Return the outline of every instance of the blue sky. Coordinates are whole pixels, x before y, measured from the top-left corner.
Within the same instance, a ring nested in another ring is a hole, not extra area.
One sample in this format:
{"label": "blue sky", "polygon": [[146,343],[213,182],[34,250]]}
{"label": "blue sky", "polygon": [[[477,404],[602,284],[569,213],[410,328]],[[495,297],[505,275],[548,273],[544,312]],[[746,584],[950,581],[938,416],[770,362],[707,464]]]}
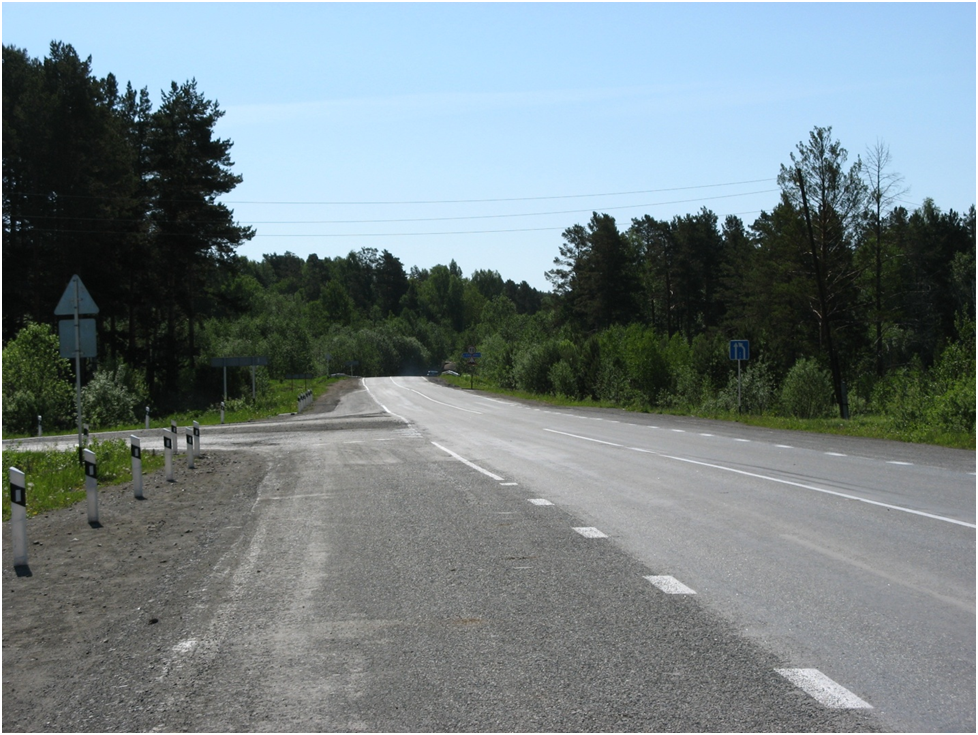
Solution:
{"label": "blue sky", "polygon": [[889,146],[893,171],[903,175],[908,209],[930,196],[942,210],[966,211],[976,198],[976,4],[867,4],[629,4],[2,3],[2,41],[41,59],[53,39],[72,44],[82,57],[92,56],[93,73],[148,88],[155,105],[171,81],[197,80],[199,90],[226,110],[217,132],[234,142],[232,157],[245,182],[224,199],[242,224],[253,224],[260,235],[239,251],[253,260],[272,252],[331,257],[364,247],[388,249],[409,269],[456,261],[466,275],[484,268],[549,291],[544,274],[557,254],[563,229],[588,220],[592,211],[608,212],[625,230],[634,216],[668,219],[707,207],[720,216],[738,213],[747,224],[777,203],[777,171],[814,126],[831,126],[853,161],[879,140]]}

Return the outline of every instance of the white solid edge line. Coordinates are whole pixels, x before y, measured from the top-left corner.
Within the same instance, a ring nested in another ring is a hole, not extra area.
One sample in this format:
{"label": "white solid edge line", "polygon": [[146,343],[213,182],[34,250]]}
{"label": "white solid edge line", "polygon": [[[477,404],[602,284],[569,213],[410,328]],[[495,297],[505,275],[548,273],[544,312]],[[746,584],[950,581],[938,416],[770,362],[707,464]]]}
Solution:
{"label": "white solid edge line", "polygon": [[[831,495],[838,497],[937,520],[974,529],[978,528],[975,524],[908,508],[856,496],[815,486],[759,474],[724,466],[661,453],[656,451],[630,447],[635,451],[657,455],[665,458],[743,475]],[[543,429],[546,431],[600,444],[623,448],[630,448],[623,445],[551,429]]]}
{"label": "white solid edge line", "polygon": [[817,669],[775,669],[776,672],[804,691],[826,707],[837,709],[873,709],[871,705],[844,687],[835,682]]}
{"label": "white solid edge line", "polygon": [[462,457],[451,450],[435,442],[431,443],[438,448],[447,453],[460,462],[497,481],[501,482],[505,479],[485,469]]}
{"label": "white solid edge line", "polygon": [[643,577],[663,592],[667,594],[697,594],[694,590],[680,582],[672,576],[666,575],[653,575]]}
{"label": "white solid edge line", "polygon": [[432,398],[412,388],[399,384],[395,381],[392,375],[390,379],[393,385],[401,389],[410,391],[434,403],[457,410],[478,415],[482,415],[481,412],[442,402]]}
{"label": "white solid edge line", "polygon": [[556,430],[544,428],[544,431],[557,434],[605,445],[616,447],[623,447],[623,445],[593,438]]}
{"label": "white solid edge line", "polygon": [[406,424],[410,424],[410,422],[405,418],[391,411],[375,397],[370,389],[366,377],[362,381],[362,385],[368,394],[384,411],[392,416],[401,420]]}
{"label": "white solid edge line", "polygon": [[554,504],[550,501],[545,499],[539,498],[535,498],[533,499],[528,499],[528,502],[538,506],[550,506]]}
{"label": "white solid edge line", "polygon": [[778,483],[810,490],[876,506],[907,513],[966,527],[976,529],[976,524],[966,522],[904,507],[872,500],[865,498],[819,487],[727,467],[670,455],[660,454],[660,456],[678,461],[699,465]]}

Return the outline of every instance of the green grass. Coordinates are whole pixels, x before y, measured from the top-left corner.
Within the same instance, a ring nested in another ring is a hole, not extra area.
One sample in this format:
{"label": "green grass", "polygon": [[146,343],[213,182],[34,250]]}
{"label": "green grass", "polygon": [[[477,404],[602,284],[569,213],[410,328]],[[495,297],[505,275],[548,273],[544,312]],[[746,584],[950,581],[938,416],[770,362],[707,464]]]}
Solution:
{"label": "green grass", "polygon": [[[557,406],[618,408],[624,410],[706,418],[766,428],[882,439],[975,450],[976,438],[974,434],[916,427],[910,429],[898,427],[890,417],[877,415],[858,415],[846,420],[838,418],[804,419],[766,414],[762,415],[705,412],[694,410],[680,410],[658,407],[651,410],[590,400],[577,400],[561,396],[540,395],[514,390],[503,389],[476,376],[471,382],[474,389],[512,397],[537,401]],[[446,382],[463,389],[470,389],[470,375],[456,376],[441,376]]]}
{"label": "green grass", "polygon": [[[297,406],[297,396],[309,387],[317,397],[325,393],[328,388],[343,378],[333,378],[319,377],[306,383],[289,381],[271,381],[267,395],[254,404],[242,401],[230,401],[225,416],[225,423],[238,423],[257,420],[287,413],[295,413]],[[179,426],[189,426],[195,419],[202,425],[211,425],[220,424],[220,409],[219,402],[202,412],[185,412],[150,421],[150,428],[170,428],[170,421],[176,421]],[[146,428],[144,423],[134,428]],[[120,431],[131,427],[119,427]]]}
{"label": "green grass", "polygon": [[[2,461],[5,483],[11,466],[25,472],[27,484],[27,512],[29,516],[72,505],[85,499],[85,479],[76,448],[65,450],[23,450],[14,448],[3,450]],[[248,405],[240,401],[231,403],[237,408],[225,412],[225,423],[246,422],[296,411],[297,395],[306,389],[303,384],[289,381],[272,381],[268,394],[256,405]],[[99,485],[107,485],[132,481],[130,444],[125,439],[103,440],[95,438],[88,447],[97,454]],[[202,425],[220,425],[219,403],[214,407],[198,412],[187,412],[150,420],[150,428],[169,428],[172,419],[181,427],[191,425],[195,419]],[[143,470],[144,474],[163,468],[165,460],[162,451],[144,449],[142,453]],[[309,382],[309,386],[317,397],[339,380],[322,377]],[[96,433],[145,429],[145,422],[101,428]],[[2,494],[2,520],[10,519],[10,498],[8,490]],[[4,439],[27,438],[23,435],[9,437],[5,434]]]}
{"label": "green grass", "polygon": [[[29,516],[72,505],[84,499],[86,495],[84,470],[79,462],[77,448],[66,450],[25,450],[13,449],[3,451],[2,460],[4,479],[9,478],[8,469],[14,466],[25,473],[27,485],[27,512]],[[130,445],[125,439],[101,440],[95,439],[88,447],[96,454],[99,485],[109,485],[127,482],[132,480]],[[142,468],[144,474],[163,468],[165,458],[154,450],[144,450],[142,454]],[[10,517],[10,495],[7,491],[2,498],[2,520],[7,521]]]}
{"label": "green grass", "polygon": [[[289,381],[271,381],[268,393],[255,404],[242,400],[230,400],[225,415],[225,423],[237,423],[257,420],[285,413],[294,413],[297,407],[297,396],[306,389],[307,384],[317,397],[325,392],[329,386],[343,378],[332,378],[320,377],[306,383]],[[220,412],[220,400],[209,407],[196,411],[188,411],[155,417],[151,416],[150,428],[170,428],[171,421],[176,421],[178,426],[190,426],[195,419],[202,425],[215,425],[221,423]],[[144,419],[137,422],[110,426],[100,426],[91,430],[92,434],[146,429]],[[3,431],[3,440],[29,438],[33,434],[14,434]],[[76,433],[73,429],[49,431],[45,435],[67,434]]]}

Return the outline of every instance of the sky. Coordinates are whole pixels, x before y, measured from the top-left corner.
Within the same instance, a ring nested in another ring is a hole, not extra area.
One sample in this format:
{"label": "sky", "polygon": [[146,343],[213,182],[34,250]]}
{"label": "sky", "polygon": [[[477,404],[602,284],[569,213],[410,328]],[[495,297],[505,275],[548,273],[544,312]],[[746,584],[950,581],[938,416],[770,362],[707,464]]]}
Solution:
{"label": "sky", "polygon": [[43,59],[54,40],[71,44],[82,58],[91,56],[94,75],[148,89],[155,106],[171,83],[196,79],[199,91],[226,112],[215,132],[233,143],[234,170],[244,182],[223,198],[240,224],[254,226],[258,235],[237,252],[257,261],[267,252],[336,257],[365,247],[391,251],[407,269],[456,262],[466,276],[483,268],[544,291],[566,228],[589,221],[592,211],[614,215],[621,230],[643,215],[666,220],[708,208],[721,218],[735,213],[748,225],[778,203],[776,175],[814,128],[829,126],[854,162],[879,142],[889,147],[892,172],[903,176],[903,205],[912,210],[929,196],[941,210],[964,212],[976,201],[976,5],[972,3],[759,3],[487,3],[1,3],[2,41]]}

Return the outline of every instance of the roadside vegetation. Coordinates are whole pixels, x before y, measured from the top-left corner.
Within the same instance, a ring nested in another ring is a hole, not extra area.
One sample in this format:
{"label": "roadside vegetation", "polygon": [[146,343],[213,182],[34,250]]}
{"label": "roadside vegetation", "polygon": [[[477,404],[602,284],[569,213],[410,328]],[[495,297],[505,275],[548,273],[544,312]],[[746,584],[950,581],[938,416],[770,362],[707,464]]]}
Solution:
{"label": "roadside vegetation", "polygon": [[[72,505],[86,498],[84,468],[79,462],[77,448],[66,450],[30,450],[6,449],[2,454],[3,477],[7,480],[9,467],[16,467],[25,473],[27,484],[27,515],[31,516]],[[132,481],[130,445],[125,439],[109,440],[94,439],[89,446],[98,458],[98,480],[100,485],[118,484]],[[163,468],[164,455],[153,450],[147,450],[142,453],[142,465],[144,474]],[[9,521],[11,513],[9,492],[2,495],[2,521]]]}
{"label": "roadside vegetation", "polygon": [[[27,479],[27,511],[29,516],[72,505],[85,499],[85,475],[76,448],[66,450],[46,449],[19,449],[15,443],[12,448],[4,450],[2,455],[3,477],[7,479],[10,466],[24,471]],[[225,408],[225,423],[245,422],[295,412],[297,394],[306,389],[293,381],[271,381],[264,389],[259,401],[241,399],[228,402]],[[98,458],[99,483],[107,485],[124,483],[132,481],[130,445],[126,439],[102,439],[94,437],[88,447]],[[150,428],[169,429],[171,420],[183,428],[196,420],[203,426],[221,424],[220,403],[200,412],[189,412],[150,420]],[[144,447],[141,456],[143,473],[147,474],[162,469],[165,461],[162,449]],[[308,382],[309,389],[318,397],[340,379],[323,377]],[[145,430],[145,423],[130,423],[102,426],[101,433]],[[10,519],[10,494],[5,492],[2,497],[2,520]],[[8,436],[3,439],[28,438],[24,436]]]}
{"label": "roadside vegetation", "polygon": [[[286,389],[290,375],[412,375],[468,369],[462,353],[479,351],[478,374],[483,388],[576,403],[684,414],[975,448],[976,211],[944,211],[930,198],[910,200],[884,143],[852,157],[827,127],[814,127],[770,177],[778,182],[771,209],[748,221],[702,209],[667,220],[644,214],[622,223],[599,211],[555,237],[549,293],[485,269],[465,275],[456,263],[406,268],[394,253],[371,248],[330,255],[328,242],[304,259],[288,252],[251,261],[234,250],[256,234],[219,201],[242,181],[229,156],[233,144],[214,135],[223,111],[190,81],[164,92],[156,110],[147,90],[121,89],[112,74],[100,80],[69,44],[55,43],[44,61],[4,46],[4,141],[3,436],[33,435],[41,414],[45,433],[72,429],[74,418],[74,365],[60,357],[53,310],[72,275],[78,273],[98,306],[98,359],[82,361],[83,415],[94,431],[139,425],[147,405],[153,418],[175,415],[213,422],[223,390],[223,372],[211,360],[234,356],[267,357],[253,379],[249,368],[228,368],[228,421],[291,410],[298,384]],[[727,356],[730,340],[750,340],[750,357],[739,366]]]}

